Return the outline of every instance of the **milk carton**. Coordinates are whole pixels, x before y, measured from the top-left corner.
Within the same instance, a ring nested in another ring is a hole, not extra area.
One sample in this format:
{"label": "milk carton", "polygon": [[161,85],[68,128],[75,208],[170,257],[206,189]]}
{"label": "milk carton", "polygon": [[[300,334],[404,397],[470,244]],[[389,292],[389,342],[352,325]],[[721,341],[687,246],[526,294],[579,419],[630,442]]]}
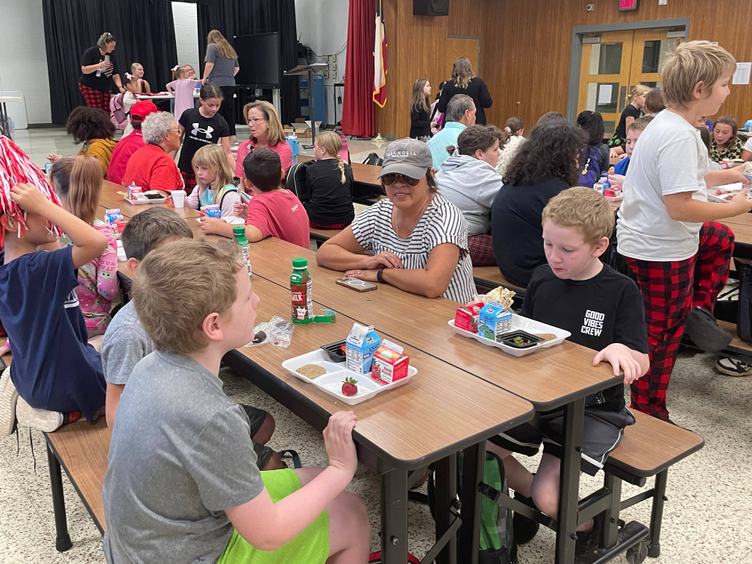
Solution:
{"label": "milk carton", "polygon": [[388,384],[399,380],[408,376],[409,356],[404,354],[404,348],[385,339],[375,353],[373,357],[372,378],[382,383]]}
{"label": "milk carton", "polygon": [[372,326],[365,326],[358,323],[354,323],[346,340],[346,367],[350,370],[365,374],[371,372],[373,357],[382,340]]}
{"label": "milk carton", "polygon": [[500,335],[511,330],[512,311],[494,303],[488,303],[480,310],[478,322],[478,334],[486,339],[497,341]]}
{"label": "milk carton", "polygon": [[474,333],[478,333],[478,320],[480,311],[484,305],[484,303],[480,301],[474,301],[463,306],[459,306],[456,310],[454,324],[455,327],[461,329]]}

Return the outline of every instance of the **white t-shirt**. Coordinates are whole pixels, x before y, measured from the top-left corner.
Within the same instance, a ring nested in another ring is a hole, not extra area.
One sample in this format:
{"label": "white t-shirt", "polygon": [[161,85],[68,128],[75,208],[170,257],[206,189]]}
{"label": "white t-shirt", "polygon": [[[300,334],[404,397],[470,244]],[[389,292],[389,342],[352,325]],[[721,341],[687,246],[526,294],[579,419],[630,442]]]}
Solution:
{"label": "white t-shirt", "polygon": [[744,145],[743,150],[752,152],[752,136],[748,137]]}
{"label": "white t-shirt", "polygon": [[706,201],[707,195],[704,177],[708,171],[708,152],[700,137],[699,131],[676,113],[667,110],[659,113],[642,133],[633,153],[624,183],[624,199],[618,213],[618,226],[617,233],[619,254],[639,260],[664,262],[685,260],[695,255],[698,249],[699,232],[702,224],[676,221],[670,217],[662,198],[668,195],[692,191],[694,199]]}

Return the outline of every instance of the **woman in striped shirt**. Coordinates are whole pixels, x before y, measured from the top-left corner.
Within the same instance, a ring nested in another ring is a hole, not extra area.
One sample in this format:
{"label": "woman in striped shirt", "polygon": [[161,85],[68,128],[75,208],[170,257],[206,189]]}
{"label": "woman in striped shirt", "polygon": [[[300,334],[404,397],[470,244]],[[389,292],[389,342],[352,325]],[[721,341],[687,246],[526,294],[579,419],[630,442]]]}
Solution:
{"label": "woman in striped shirt", "polygon": [[439,296],[462,303],[470,301],[476,293],[467,243],[467,225],[459,209],[438,194],[432,171],[432,160],[430,151],[424,142],[411,139],[401,139],[391,143],[386,149],[380,178],[388,198],[380,201],[355,218],[352,224],[322,245],[317,254],[317,262],[322,266],[346,272],[347,276],[374,282],[387,283],[409,292],[433,298]]}

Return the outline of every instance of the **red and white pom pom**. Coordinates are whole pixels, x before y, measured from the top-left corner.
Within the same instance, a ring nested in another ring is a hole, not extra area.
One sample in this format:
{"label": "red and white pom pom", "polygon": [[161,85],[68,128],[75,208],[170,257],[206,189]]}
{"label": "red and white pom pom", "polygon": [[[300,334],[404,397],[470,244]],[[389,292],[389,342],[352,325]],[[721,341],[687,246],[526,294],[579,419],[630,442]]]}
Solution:
{"label": "red and white pom pom", "polygon": [[[27,229],[26,214],[12,200],[10,196],[10,188],[18,184],[25,183],[36,186],[45,196],[56,204],[61,205],[52,185],[42,170],[11,140],[0,134],[0,215],[9,215],[16,219],[18,226],[18,237]],[[4,245],[5,228],[4,221],[0,223],[0,246]],[[59,229],[53,225],[52,229],[57,236],[61,235]]]}

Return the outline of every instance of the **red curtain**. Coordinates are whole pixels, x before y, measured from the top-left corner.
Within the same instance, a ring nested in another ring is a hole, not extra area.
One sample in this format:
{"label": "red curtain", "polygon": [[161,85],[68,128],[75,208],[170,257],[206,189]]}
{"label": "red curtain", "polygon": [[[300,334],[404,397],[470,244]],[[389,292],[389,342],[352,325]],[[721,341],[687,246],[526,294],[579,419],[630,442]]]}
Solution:
{"label": "red curtain", "polygon": [[373,51],[374,47],[376,7],[375,0],[349,0],[349,11],[344,98],[343,105],[342,130],[346,134],[363,137],[372,137],[375,133],[375,106],[372,100],[374,77]]}

